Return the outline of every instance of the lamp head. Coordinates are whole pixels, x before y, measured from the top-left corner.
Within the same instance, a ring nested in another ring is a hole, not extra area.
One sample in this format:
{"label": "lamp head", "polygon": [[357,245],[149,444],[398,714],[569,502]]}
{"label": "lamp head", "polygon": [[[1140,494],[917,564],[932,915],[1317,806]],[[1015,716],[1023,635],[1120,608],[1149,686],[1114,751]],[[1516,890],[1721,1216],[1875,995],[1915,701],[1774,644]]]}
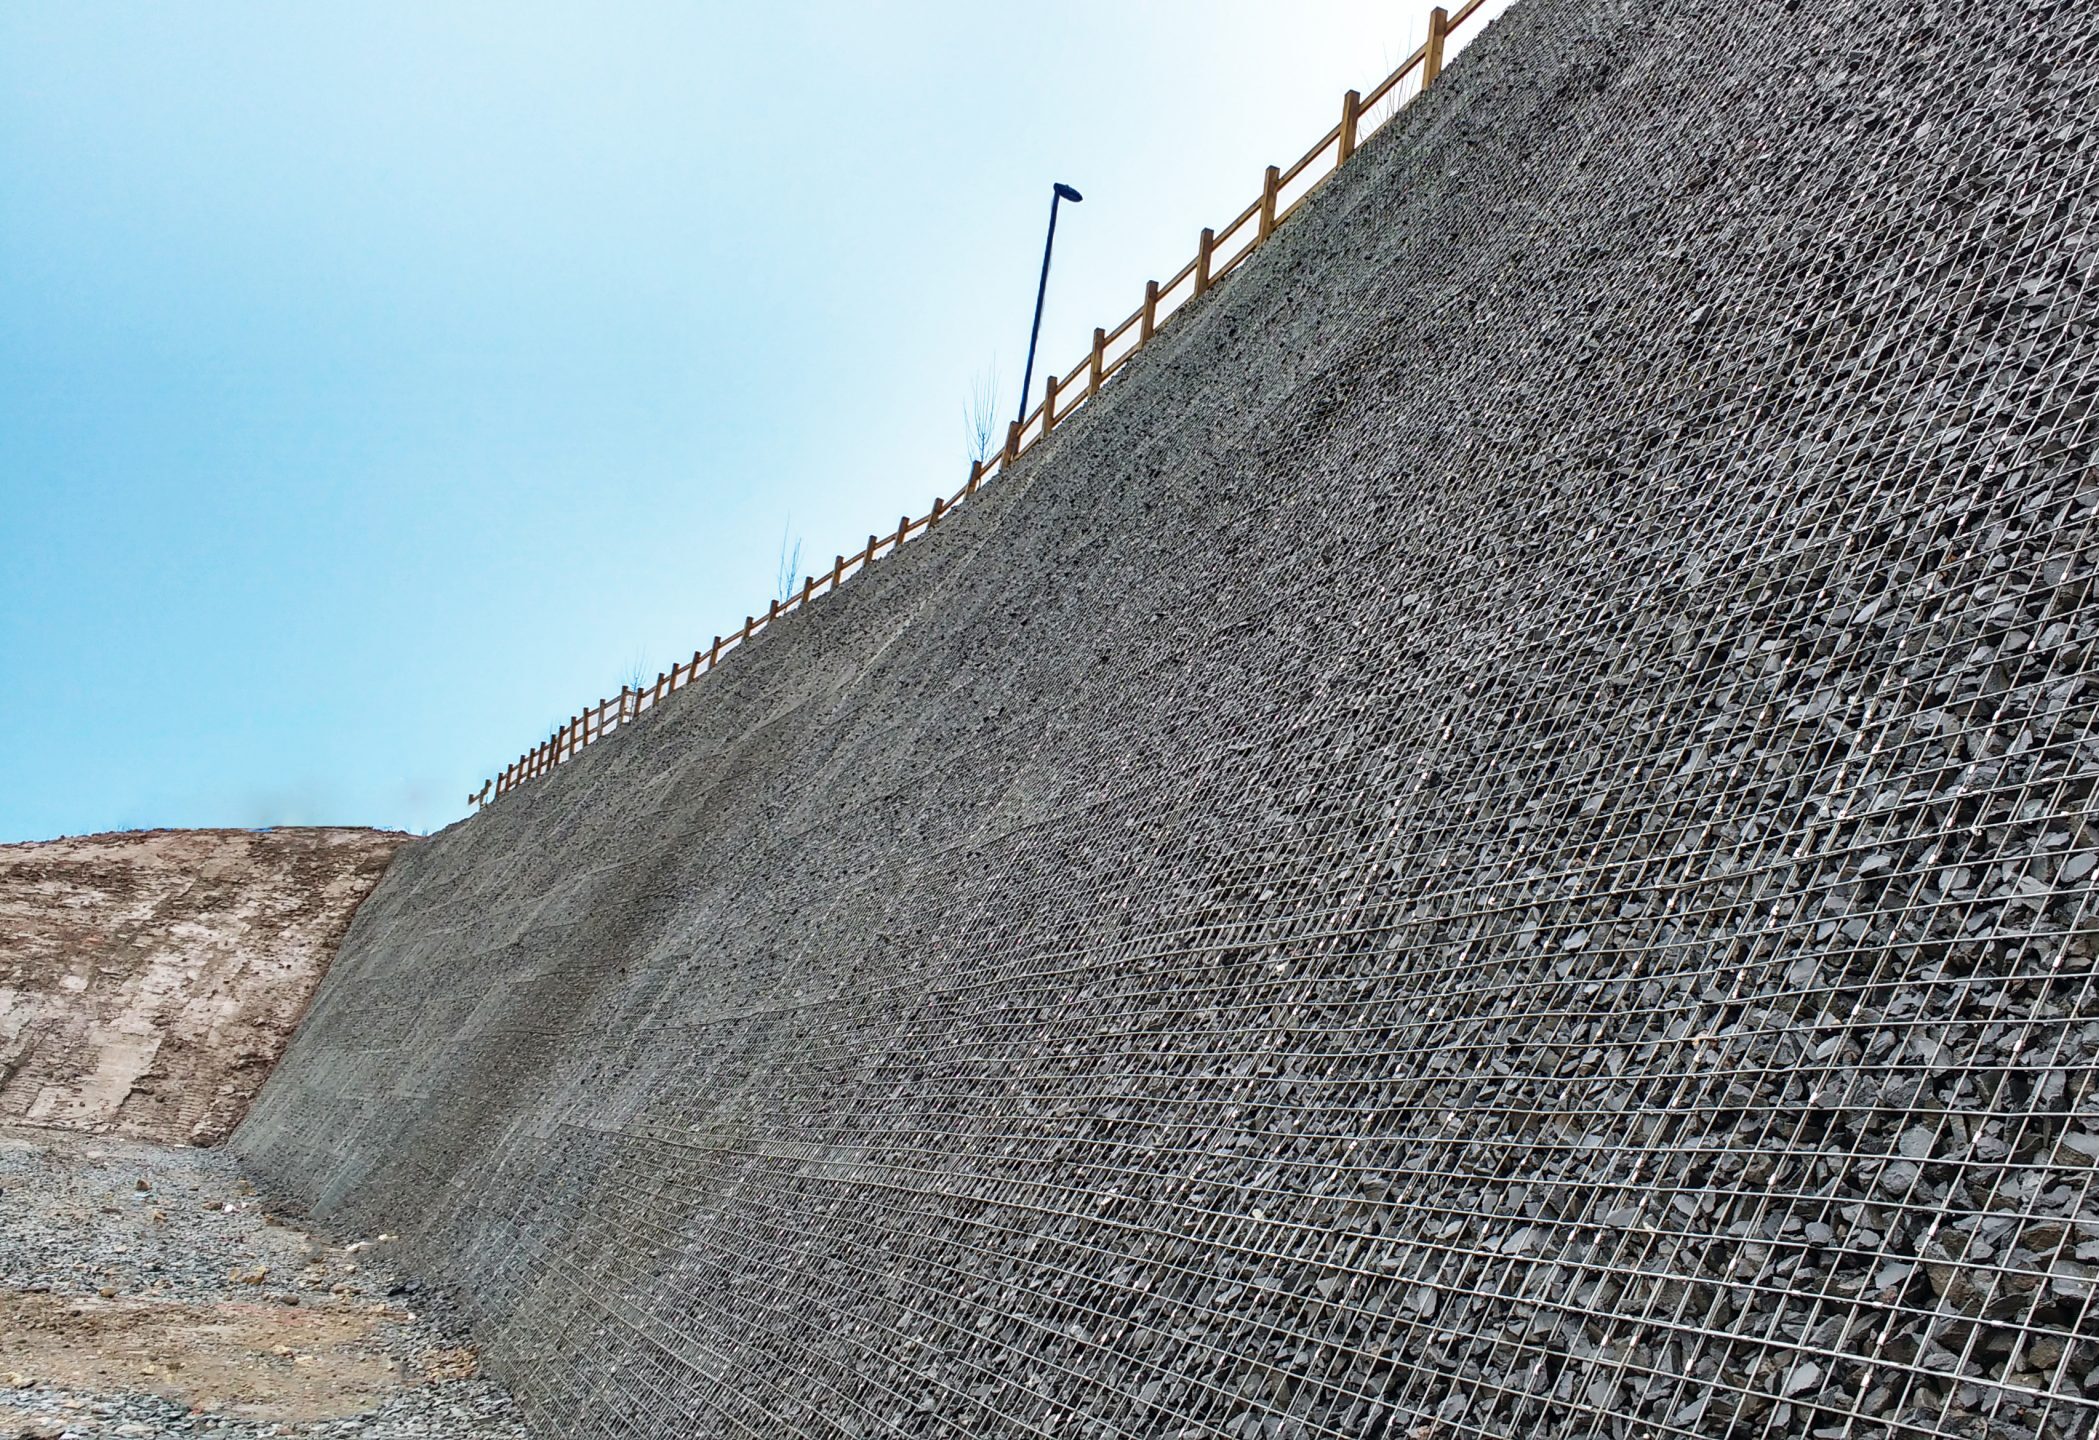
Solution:
{"label": "lamp head", "polygon": [[1067,184],[1056,182],[1054,186],[1054,193],[1059,198],[1076,203],[1081,201],[1083,197],[1076,189]]}

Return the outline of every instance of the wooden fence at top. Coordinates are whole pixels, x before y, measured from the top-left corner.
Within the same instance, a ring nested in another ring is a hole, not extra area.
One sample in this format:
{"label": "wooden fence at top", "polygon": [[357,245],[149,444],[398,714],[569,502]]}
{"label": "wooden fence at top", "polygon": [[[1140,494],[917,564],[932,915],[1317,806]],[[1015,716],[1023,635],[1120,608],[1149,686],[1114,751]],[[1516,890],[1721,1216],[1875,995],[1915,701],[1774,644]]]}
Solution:
{"label": "wooden fence at top", "polygon": [[863,551],[838,558],[826,574],[806,577],[798,592],[772,602],[764,615],[747,615],[742,626],[659,675],[650,687],[624,686],[620,694],[585,709],[467,798],[478,806],[546,772],[614,732],[711,670],[777,620],[834,590],[856,574],[940,523],[1096,395],[1171,316],[1221,281],[1278,228],[1384,122],[1375,118],[1375,109],[1418,69],[1421,90],[1434,82],[1443,67],[1448,36],[1472,17],[1488,0],[1469,0],[1452,14],[1438,6],[1430,12],[1426,39],[1389,75],[1366,95],[1352,90],[1343,95],[1339,121],[1291,166],[1266,169],[1260,196],[1221,229],[1203,228],[1195,257],[1165,281],[1147,281],[1141,305],[1113,328],[1095,328],[1090,353],[1066,374],[1047,376],[1042,398],[1023,420],[1009,424],[1002,451],[987,460],[972,462],[967,482],[952,495],[937,495],[925,516],[901,516],[895,531],[870,535]]}

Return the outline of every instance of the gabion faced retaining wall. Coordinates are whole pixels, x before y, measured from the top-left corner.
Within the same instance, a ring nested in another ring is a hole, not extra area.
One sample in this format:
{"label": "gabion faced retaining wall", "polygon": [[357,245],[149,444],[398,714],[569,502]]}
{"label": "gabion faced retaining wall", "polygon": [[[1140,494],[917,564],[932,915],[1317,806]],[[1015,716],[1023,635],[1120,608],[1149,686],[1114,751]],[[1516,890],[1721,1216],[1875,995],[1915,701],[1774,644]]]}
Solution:
{"label": "gabion faced retaining wall", "polygon": [[620,736],[395,862],[237,1143],[254,1167],[342,1224],[398,1231],[458,1292],[543,1436],[1607,1437],[2085,1436],[2099,1398],[2094,782],[2099,11],[2088,4],[1526,0],[1247,265],[984,502]]}

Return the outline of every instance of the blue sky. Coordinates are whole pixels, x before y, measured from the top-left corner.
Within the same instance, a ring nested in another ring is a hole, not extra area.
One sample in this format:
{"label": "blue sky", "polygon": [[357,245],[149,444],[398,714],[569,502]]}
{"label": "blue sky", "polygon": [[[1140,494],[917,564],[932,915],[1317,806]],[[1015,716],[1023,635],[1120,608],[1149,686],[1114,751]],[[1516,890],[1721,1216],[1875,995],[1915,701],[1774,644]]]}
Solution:
{"label": "blue sky", "polygon": [[0,842],[125,827],[337,823],[433,829],[464,814],[466,792],[583,705],[690,652],[770,597],[783,532],[819,564],[956,485],[966,469],[963,413],[976,377],[994,367],[1015,404],[1051,180],[1086,192],[1061,221],[1038,382],[1187,258],[1201,225],[1223,223],[1333,121],[1343,89],[1370,86],[1419,41],[1426,3],[1269,3],[802,5],[145,5],[26,0],[0,9]]}

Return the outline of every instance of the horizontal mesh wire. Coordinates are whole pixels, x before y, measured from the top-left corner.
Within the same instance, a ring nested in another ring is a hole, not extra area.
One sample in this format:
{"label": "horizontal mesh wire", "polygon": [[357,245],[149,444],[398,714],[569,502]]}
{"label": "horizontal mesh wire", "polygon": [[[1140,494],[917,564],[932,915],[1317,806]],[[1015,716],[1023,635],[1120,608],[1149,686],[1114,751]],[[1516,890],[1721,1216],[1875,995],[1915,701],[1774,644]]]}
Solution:
{"label": "horizontal mesh wire", "polygon": [[260,1174],[341,1224],[397,1231],[454,1291],[542,1436],[1165,1437],[2089,1437],[2099,1410],[2094,824],[2099,214],[2099,13],[2068,3],[1742,5],[1738,0],[1523,0],[1263,247],[983,502],[601,747],[395,862],[236,1144]]}

